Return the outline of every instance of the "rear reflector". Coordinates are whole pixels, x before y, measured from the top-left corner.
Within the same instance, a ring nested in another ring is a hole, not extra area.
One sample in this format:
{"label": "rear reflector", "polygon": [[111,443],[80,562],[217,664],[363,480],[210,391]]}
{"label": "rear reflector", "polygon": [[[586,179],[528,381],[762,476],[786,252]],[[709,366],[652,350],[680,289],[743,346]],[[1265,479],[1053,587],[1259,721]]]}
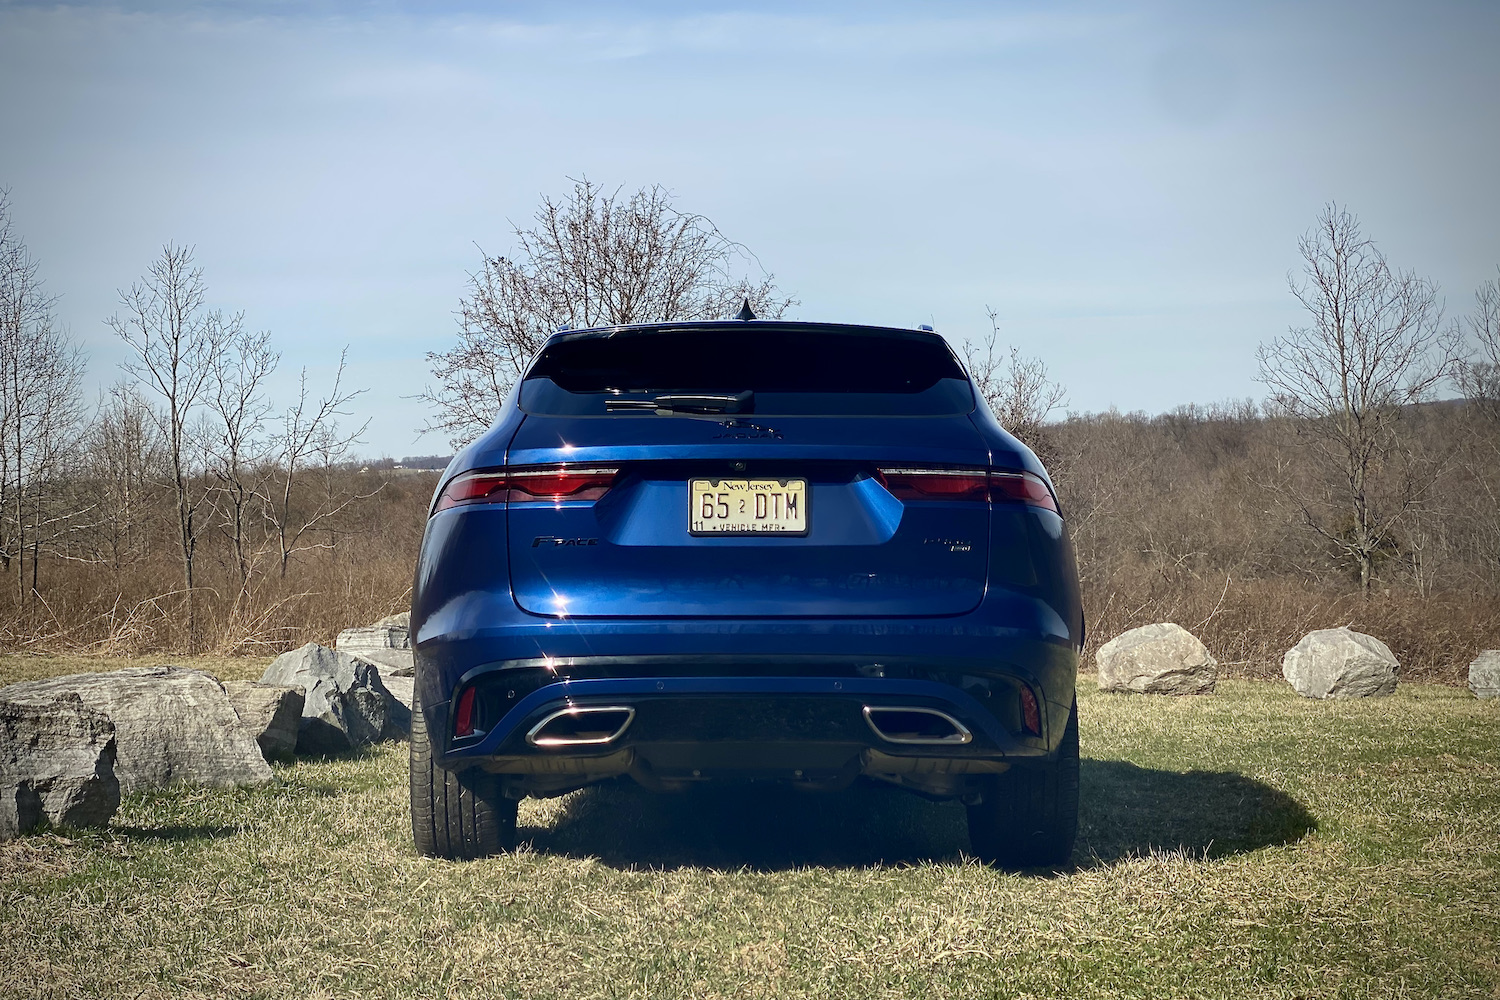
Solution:
{"label": "rear reflector", "polygon": [[458,738],[471,736],[475,733],[474,716],[474,707],[476,691],[475,687],[469,686],[459,696],[455,710],[454,721],[454,736]]}
{"label": "rear reflector", "polygon": [[1029,686],[1022,684],[1019,690],[1022,720],[1023,726],[1028,733],[1035,736],[1041,736],[1041,728],[1039,706],[1035,695]]}
{"label": "rear reflector", "polygon": [[468,504],[503,504],[509,502],[581,500],[597,500],[607,492],[617,478],[618,468],[579,468],[558,466],[545,468],[524,468],[505,470],[484,470],[466,473],[456,477],[444,487],[433,507],[433,513]]}
{"label": "rear reflector", "polygon": [[1033,474],[1019,470],[997,469],[882,468],[877,470],[880,483],[896,498],[904,500],[953,500],[982,501],[987,499],[994,503],[1018,503],[1058,512],[1058,507],[1050,489],[1044,481]]}

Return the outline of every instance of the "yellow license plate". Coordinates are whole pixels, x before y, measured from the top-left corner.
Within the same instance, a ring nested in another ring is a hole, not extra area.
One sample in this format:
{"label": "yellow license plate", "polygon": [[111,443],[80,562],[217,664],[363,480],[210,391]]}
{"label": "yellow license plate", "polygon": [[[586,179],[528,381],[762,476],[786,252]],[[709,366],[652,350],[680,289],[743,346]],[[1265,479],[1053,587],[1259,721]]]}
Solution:
{"label": "yellow license plate", "polygon": [[689,531],[693,535],[773,533],[790,534],[806,534],[808,527],[808,500],[807,481],[803,479],[730,479],[722,480],[696,479],[689,481],[690,503]]}

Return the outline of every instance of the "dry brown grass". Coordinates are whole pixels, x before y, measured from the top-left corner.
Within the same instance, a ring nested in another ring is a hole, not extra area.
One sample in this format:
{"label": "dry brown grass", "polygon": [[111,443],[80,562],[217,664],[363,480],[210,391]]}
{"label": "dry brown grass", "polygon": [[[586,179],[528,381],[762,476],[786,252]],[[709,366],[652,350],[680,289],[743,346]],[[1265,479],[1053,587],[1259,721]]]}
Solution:
{"label": "dry brown grass", "polygon": [[[1435,449],[1446,439],[1461,441],[1436,500],[1416,513],[1383,565],[1375,593],[1362,599],[1351,576],[1267,484],[1278,465],[1289,457],[1287,429],[1232,410],[1207,410],[1156,418],[1114,414],[1075,419],[1047,428],[1049,454],[1076,545],[1090,634],[1089,651],[1131,626],[1171,620],[1199,634],[1231,676],[1275,678],[1282,654],[1312,629],[1346,625],[1379,637],[1396,652],[1407,678],[1462,685],[1467,665],[1481,649],[1500,647],[1500,554],[1500,514],[1482,502],[1486,482],[1500,489],[1500,472],[1478,461],[1472,428],[1455,413],[1439,409],[1423,417],[1418,429]],[[199,552],[199,635],[190,639],[169,526],[157,523],[151,546],[119,568],[54,559],[44,563],[40,599],[17,606],[13,588],[0,581],[0,650],[136,656],[191,649],[222,654],[273,654],[309,641],[331,643],[340,630],[405,608],[435,473],[350,473],[349,491],[367,493],[387,477],[377,494],[312,541],[333,546],[297,554],[283,580],[274,561],[262,558],[244,596],[222,535],[208,530]]]}
{"label": "dry brown grass", "polygon": [[1383,591],[1366,600],[1354,593],[1284,579],[1239,581],[1221,579],[1217,586],[1210,580],[1166,585],[1147,579],[1119,589],[1097,589],[1084,592],[1090,633],[1086,655],[1090,658],[1100,645],[1131,627],[1172,620],[1197,635],[1219,660],[1223,675],[1269,679],[1280,678],[1281,656],[1311,630],[1344,626],[1376,636],[1389,645],[1401,664],[1404,679],[1459,685],[1466,683],[1468,663],[1483,649],[1500,647],[1500,600],[1483,594],[1446,592],[1424,597],[1402,590]]}

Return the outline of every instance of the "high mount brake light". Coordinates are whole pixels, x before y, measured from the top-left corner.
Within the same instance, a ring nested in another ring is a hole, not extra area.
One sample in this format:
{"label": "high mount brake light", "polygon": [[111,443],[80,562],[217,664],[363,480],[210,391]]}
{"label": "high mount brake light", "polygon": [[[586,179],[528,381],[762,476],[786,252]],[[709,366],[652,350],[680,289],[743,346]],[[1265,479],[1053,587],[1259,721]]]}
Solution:
{"label": "high mount brake light", "polygon": [[1003,469],[882,468],[877,470],[880,482],[893,496],[903,500],[958,500],[981,501],[987,499],[994,503],[1019,503],[1058,512],[1056,502],[1047,484],[1037,476],[1023,471]]}
{"label": "high mount brake light", "polygon": [[577,468],[561,467],[476,471],[457,476],[444,487],[433,507],[433,513],[468,504],[503,504],[509,502],[578,500],[598,500],[610,489],[618,475],[618,468]]}

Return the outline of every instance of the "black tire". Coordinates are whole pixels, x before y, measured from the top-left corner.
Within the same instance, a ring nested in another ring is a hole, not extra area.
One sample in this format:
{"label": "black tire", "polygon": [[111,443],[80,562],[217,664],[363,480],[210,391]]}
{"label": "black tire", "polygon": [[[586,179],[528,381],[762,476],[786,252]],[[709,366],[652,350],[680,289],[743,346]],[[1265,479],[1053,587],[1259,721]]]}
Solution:
{"label": "black tire", "polygon": [[475,768],[455,773],[435,765],[425,717],[418,704],[413,704],[410,747],[410,796],[413,837],[416,848],[422,855],[458,860],[470,860],[502,853],[515,848],[518,801],[502,795],[497,777]]}
{"label": "black tire", "polygon": [[986,862],[1008,868],[1043,867],[1061,868],[1069,863],[1077,833],[1079,794],[1079,746],[1077,705],[1075,700],[1055,757],[1042,766],[1018,766],[992,780],[981,802],[968,808],[969,834],[974,854]]}

